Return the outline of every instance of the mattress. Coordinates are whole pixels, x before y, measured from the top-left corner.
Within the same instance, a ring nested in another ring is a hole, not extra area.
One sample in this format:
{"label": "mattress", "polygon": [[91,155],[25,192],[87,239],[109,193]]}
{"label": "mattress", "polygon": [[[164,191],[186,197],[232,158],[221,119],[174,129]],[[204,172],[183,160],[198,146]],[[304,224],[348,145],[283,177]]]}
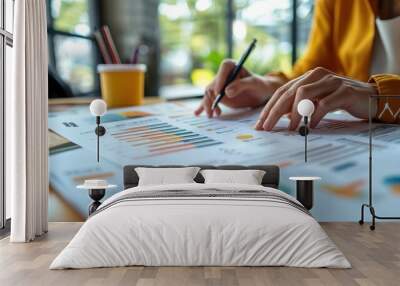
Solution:
{"label": "mattress", "polygon": [[318,223],[299,202],[292,197],[276,189],[262,186],[231,184],[202,184],[194,183],[172,185],[135,187],[116,194],[105,201],[93,215],[89,217],[72,240],[50,265],[50,269],[110,267],[141,265],[148,266],[277,266],[351,268],[350,264],[343,254],[330,239]]}

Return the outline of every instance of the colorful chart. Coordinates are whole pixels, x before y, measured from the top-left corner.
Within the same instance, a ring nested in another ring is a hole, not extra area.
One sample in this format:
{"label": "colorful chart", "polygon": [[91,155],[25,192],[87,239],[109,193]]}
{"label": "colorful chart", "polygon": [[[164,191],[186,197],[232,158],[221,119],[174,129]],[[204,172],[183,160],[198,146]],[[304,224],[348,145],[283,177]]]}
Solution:
{"label": "colorful chart", "polygon": [[103,123],[119,121],[128,119],[137,118],[148,116],[151,116],[152,114],[147,112],[137,111],[123,111],[125,112],[115,113],[108,113],[103,116],[101,120],[102,120]]}
{"label": "colorful chart", "polygon": [[201,148],[221,144],[223,143],[210,138],[182,128],[177,127],[165,122],[161,122],[149,123],[151,122],[141,125],[122,129],[119,131],[111,134],[115,139],[121,142],[127,143],[133,147],[138,147],[146,148],[148,155],[142,157],[145,157],[159,155],[197,148]]}
{"label": "colorful chart", "polygon": [[251,134],[240,134],[236,136],[237,139],[242,140],[244,141],[249,140],[255,137]]}
{"label": "colorful chart", "polygon": [[350,198],[355,198],[360,196],[365,183],[363,180],[359,180],[348,184],[338,186],[338,185],[323,184],[321,187],[329,192],[333,193],[334,194],[339,197]]}
{"label": "colorful chart", "polygon": [[392,175],[394,176],[390,176],[384,179],[384,184],[389,187],[392,191],[394,193],[400,195],[400,175]]}
{"label": "colorful chart", "polygon": [[201,129],[203,129],[208,132],[214,132],[217,134],[225,134],[233,132],[236,129],[232,128],[232,124],[228,124],[222,120],[211,120],[206,117],[195,117],[192,114],[188,115],[171,116],[169,117],[181,123],[187,124],[188,126],[195,127]]}

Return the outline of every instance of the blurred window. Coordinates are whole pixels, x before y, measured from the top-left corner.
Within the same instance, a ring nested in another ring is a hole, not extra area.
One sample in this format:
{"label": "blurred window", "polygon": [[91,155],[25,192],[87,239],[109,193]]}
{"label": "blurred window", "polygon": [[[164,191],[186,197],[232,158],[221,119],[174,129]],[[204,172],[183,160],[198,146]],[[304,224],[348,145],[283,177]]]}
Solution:
{"label": "blurred window", "polygon": [[94,68],[96,65],[95,59],[92,55],[93,49],[91,41],[86,39],[55,34],[53,39],[54,41],[54,48],[57,70],[60,77],[70,84],[74,93],[87,93],[93,91],[95,87],[95,79]]}
{"label": "blurred window", "polygon": [[161,35],[161,70],[162,80],[161,85],[166,85],[183,84],[202,81],[205,83],[212,79],[214,71],[218,68],[220,61],[225,57],[227,48],[226,37],[226,1],[214,1],[208,0],[188,1],[184,0],[170,1],[161,0],[159,7],[159,15]]}
{"label": "blurred window", "polygon": [[305,51],[308,40],[309,33],[311,28],[313,13],[314,4],[314,0],[297,0],[298,2],[297,10],[296,16],[297,14],[297,54],[302,55]]}
{"label": "blurred window", "polygon": [[53,26],[55,30],[77,34],[86,36],[90,34],[91,31],[89,21],[88,4],[87,0],[53,0],[51,4],[51,15],[53,19]]}
{"label": "blurred window", "polygon": [[280,70],[285,71],[290,70],[291,66],[292,42],[291,43],[292,0],[286,0],[274,1],[272,0],[238,0],[236,3],[236,16],[233,26],[234,52],[234,58],[238,58],[251,40],[253,37],[258,39],[257,47],[245,65],[254,72],[261,73],[265,73],[274,70]]}
{"label": "blurred window", "polygon": [[[161,86],[180,85],[192,85],[203,87],[209,83],[215,75],[222,60],[227,57],[238,59],[253,37],[258,39],[257,47],[245,66],[255,72],[262,74],[272,71],[289,71],[295,59],[303,53],[306,45],[312,18],[314,0],[160,0],[158,8],[161,37],[160,41],[161,59],[160,64]],[[62,79],[70,85],[75,95],[79,96],[98,92],[98,78],[96,74],[96,64],[100,60],[92,36],[92,32],[97,23],[98,12],[96,12],[97,0],[48,0],[49,63]]]}
{"label": "blurred window", "polygon": [[289,71],[297,56],[304,52],[312,19],[313,0],[215,0],[161,0],[159,10],[161,37],[161,67],[162,85],[189,84],[204,86],[211,80],[216,73],[221,60],[226,57],[231,57],[238,59],[253,38],[258,38],[257,48],[246,63],[246,67],[253,71],[261,74],[273,71]]}
{"label": "blurred window", "polygon": [[98,56],[92,35],[96,22],[97,14],[94,9],[96,0],[48,0],[48,30],[49,52],[49,62],[51,66],[65,82],[69,84],[75,96],[94,95],[98,92],[98,78],[96,74],[96,65],[98,61]]}

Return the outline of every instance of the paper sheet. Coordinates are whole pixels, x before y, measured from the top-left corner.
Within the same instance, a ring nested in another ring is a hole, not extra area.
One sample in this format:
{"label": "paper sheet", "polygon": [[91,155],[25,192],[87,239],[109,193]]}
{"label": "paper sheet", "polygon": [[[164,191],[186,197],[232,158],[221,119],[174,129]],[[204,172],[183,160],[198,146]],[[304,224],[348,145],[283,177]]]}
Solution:
{"label": "paper sheet", "polygon": [[[287,177],[307,175],[323,177],[317,188],[323,191],[316,193],[316,199],[328,203],[332,196],[345,203],[352,202],[341,214],[333,214],[322,203],[316,204],[313,213],[323,220],[330,220],[332,216],[336,219],[348,219],[359,211],[357,205],[365,200],[368,180],[368,125],[345,114],[332,114],[310,133],[308,145],[308,163],[304,164],[304,138],[297,133],[287,131],[288,119],[282,118],[273,132],[256,131],[252,128],[258,117],[259,110],[225,111],[223,117],[210,119],[205,116],[193,117],[193,108],[198,102],[163,103],[162,104],[109,111],[102,120],[102,124],[107,130],[106,135],[101,138],[101,159],[121,167],[130,164],[245,164],[278,164],[281,168],[282,188],[293,195],[294,183],[289,181]],[[393,201],[399,202],[400,194],[400,169],[392,154],[400,154],[400,128],[395,125],[378,125],[374,124],[374,157],[378,158],[374,166],[374,193],[378,202]],[[50,114],[49,128],[80,146],[87,152],[85,156],[95,166],[96,137],[94,133],[95,121],[88,110],[82,109],[71,114],[67,112]]]}

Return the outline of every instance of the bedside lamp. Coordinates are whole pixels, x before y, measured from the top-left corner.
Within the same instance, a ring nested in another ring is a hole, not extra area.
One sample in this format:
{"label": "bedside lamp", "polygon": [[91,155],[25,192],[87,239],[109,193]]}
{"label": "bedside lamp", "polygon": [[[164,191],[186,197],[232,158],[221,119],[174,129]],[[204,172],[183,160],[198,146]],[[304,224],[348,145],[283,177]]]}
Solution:
{"label": "bedside lamp", "polygon": [[104,115],[105,114],[107,110],[107,106],[104,100],[98,99],[91,101],[90,107],[90,111],[92,115],[96,117],[96,122],[97,126],[95,130],[95,134],[97,135],[97,162],[99,162],[99,140],[100,136],[102,136],[106,133],[106,129],[102,126],[100,124],[100,117]]}
{"label": "bedside lamp", "polygon": [[299,129],[299,133],[300,135],[305,137],[305,162],[307,162],[307,136],[309,132],[308,124],[309,120],[309,119],[314,112],[315,108],[313,103],[311,100],[305,99],[300,101],[297,107],[297,110],[299,114],[303,117],[304,123]]}
{"label": "bedside lamp", "polygon": [[[296,197],[299,202],[308,210],[312,209],[313,205],[313,183],[315,180],[319,180],[322,178],[318,177],[301,176],[297,177],[289,177],[290,180],[296,181]],[[307,162],[307,136],[309,132],[308,124],[312,114],[313,114],[315,109],[314,104],[311,100],[305,99],[299,102],[297,106],[297,110],[299,114],[303,117],[304,124],[299,128],[300,135],[305,137],[305,162]]]}

